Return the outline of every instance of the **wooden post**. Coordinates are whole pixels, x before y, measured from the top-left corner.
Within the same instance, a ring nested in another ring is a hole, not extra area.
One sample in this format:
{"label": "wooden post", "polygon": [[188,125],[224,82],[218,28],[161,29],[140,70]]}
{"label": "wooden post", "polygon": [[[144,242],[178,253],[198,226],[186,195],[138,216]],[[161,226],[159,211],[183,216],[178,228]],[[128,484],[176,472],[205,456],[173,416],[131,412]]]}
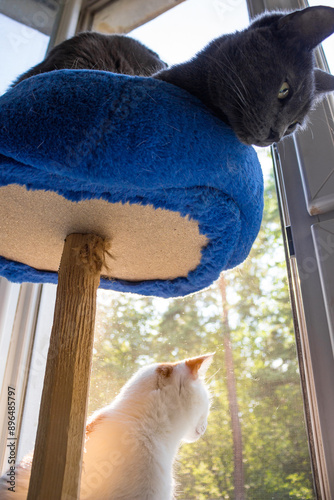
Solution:
{"label": "wooden post", "polygon": [[103,239],[94,235],[72,234],[66,238],[59,271],[56,303],[45,375],[34,454],[28,500],[76,500],[79,496],[81,466],[83,451],[89,382],[91,366],[96,306],[96,292],[99,285],[101,268],[104,262],[106,245]]}

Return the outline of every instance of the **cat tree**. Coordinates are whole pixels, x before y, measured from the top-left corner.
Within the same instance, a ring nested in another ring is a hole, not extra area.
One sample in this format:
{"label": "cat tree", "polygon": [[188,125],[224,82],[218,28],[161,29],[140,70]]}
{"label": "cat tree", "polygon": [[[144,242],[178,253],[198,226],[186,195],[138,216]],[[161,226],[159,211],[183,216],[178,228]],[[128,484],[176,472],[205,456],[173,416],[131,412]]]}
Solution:
{"label": "cat tree", "polygon": [[245,259],[259,230],[263,206],[263,187],[261,170],[254,150],[240,143],[230,128],[218,119],[199,101],[180,88],[149,78],[131,77],[102,72],[64,70],[29,78],[0,98],[0,233],[0,274],[15,282],[59,282],[43,391],[28,500],[78,499],[93,340],[96,292],[98,286],[114,290],[166,297],[186,295],[208,286],[218,277],[221,271],[235,266]]}

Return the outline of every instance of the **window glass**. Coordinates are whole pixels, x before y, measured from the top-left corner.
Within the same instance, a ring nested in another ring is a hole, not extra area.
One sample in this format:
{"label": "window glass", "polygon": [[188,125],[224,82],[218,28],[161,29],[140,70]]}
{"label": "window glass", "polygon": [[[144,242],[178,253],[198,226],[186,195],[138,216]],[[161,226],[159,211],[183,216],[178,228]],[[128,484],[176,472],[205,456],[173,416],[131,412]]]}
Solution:
{"label": "window glass", "polygon": [[[217,352],[208,376],[213,399],[208,428],[204,437],[194,444],[186,444],[181,447],[177,469],[179,499],[242,498],[257,500],[272,498],[289,499],[314,499],[314,495],[292,318],[290,306],[284,253],[270,151],[261,148],[258,152],[265,176],[265,208],[262,228],[249,257],[243,265],[224,274],[223,279],[204,291],[181,299],[162,299],[99,291],[96,332],[89,404],[89,413],[109,403],[128,379],[139,367],[152,362],[172,361],[209,352]],[[188,59],[214,37],[239,29],[248,24],[247,6],[242,2],[205,1],[189,0],[130,34],[153,49],[170,65]]]}
{"label": "window glass", "polygon": [[[331,73],[334,74],[334,36],[331,36],[325,40],[322,44]],[[316,0],[308,0],[309,5],[311,6],[324,5],[322,6],[334,7],[334,5],[333,0],[324,0],[320,2]]]}
{"label": "window glass", "polygon": [[[5,382],[7,375],[12,381],[17,380],[16,391],[16,398],[17,420],[18,426],[22,425],[22,433],[19,438],[16,458],[19,460],[32,449],[37,426],[40,397],[44,374],[44,359],[46,355],[43,351],[43,365],[38,374],[38,391],[33,379],[34,369],[30,367],[28,389],[26,393],[26,376],[30,358],[30,347],[36,327],[26,318],[33,317],[38,309],[39,299],[39,285],[24,284],[18,291],[17,286],[2,279],[0,285],[5,294],[0,298],[5,300],[3,311],[4,315],[1,319],[5,321],[0,337],[3,333],[2,357],[5,361],[1,367],[1,381]],[[4,93],[12,82],[21,74],[39,62],[44,58],[55,22],[59,6],[59,0],[0,0],[0,95]],[[0,448],[0,469],[7,470],[8,465],[7,456],[8,450],[4,432]],[[53,314],[53,300],[50,300],[43,311],[43,315],[49,316],[51,323]],[[45,351],[47,352],[48,339],[50,334],[50,329],[46,328],[44,332],[46,339]],[[34,394],[34,404],[30,404],[30,394]],[[7,388],[4,384],[6,393],[1,394],[3,398],[7,398]],[[36,357],[36,344],[35,342],[33,358]],[[24,404],[24,413],[21,421],[21,411]],[[16,365],[20,358],[20,366]],[[16,332],[20,332],[19,339]]]}
{"label": "window glass", "polygon": [[5,69],[0,74],[0,94],[4,93],[12,82],[21,74],[39,62],[43,59],[49,42],[49,36],[37,30],[10,18],[0,13],[1,50],[0,53],[0,66]]}
{"label": "window glass", "polygon": [[245,2],[241,0],[208,0],[204,2],[200,0],[187,0],[150,22],[132,31],[131,35],[157,52],[162,59],[168,64],[174,64],[186,61],[213,39],[225,33],[245,28],[249,23],[248,13]]}
{"label": "window glass", "polygon": [[[243,265],[225,274],[223,281],[202,292],[180,299],[167,300],[98,291],[98,309],[89,405],[89,414],[109,403],[132,374],[143,364],[158,361],[171,361],[212,351],[217,352],[208,376],[213,399],[207,432],[197,443],[181,446],[178,468],[179,499],[236,498],[236,492],[242,490],[246,498],[257,500],[272,498],[288,499],[313,499],[312,479],[290,307],[278,209],[269,150],[260,149],[259,154],[265,177],[265,209],[262,229],[249,257]],[[153,49],[170,65],[188,59],[214,37],[248,25],[247,7],[242,0],[188,0],[151,22],[135,30],[132,35]],[[50,36],[0,14],[1,45],[0,63],[5,70],[0,77],[0,92],[4,92],[13,79],[43,58]]]}
{"label": "window glass", "polygon": [[[196,443],[182,445],[178,462],[177,477],[181,499],[243,498],[236,495],[236,480],[249,499],[258,500],[272,498],[314,499],[312,479],[297,360],[276,194],[269,151],[259,151],[265,175],[265,213],[262,228],[249,257],[244,264],[224,274],[224,281],[213,284],[209,289],[182,299],[162,299],[99,291],[96,333],[89,405],[89,413],[109,403],[132,374],[140,367],[151,362],[171,361],[215,351],[215,359],[208,376],[210,389],[214,397],[206,435]],[[222,289],[228,300],[222,301]]]}

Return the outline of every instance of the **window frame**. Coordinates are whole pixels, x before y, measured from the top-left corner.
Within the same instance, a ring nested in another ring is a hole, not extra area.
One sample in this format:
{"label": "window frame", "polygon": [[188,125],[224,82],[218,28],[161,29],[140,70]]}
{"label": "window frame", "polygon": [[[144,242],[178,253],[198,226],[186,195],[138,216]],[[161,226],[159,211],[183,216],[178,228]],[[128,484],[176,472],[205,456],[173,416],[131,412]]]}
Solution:
{"label": "window frame", "polygon": [[[320,278],[319,270],[314,271],[310,279],[304,277],[303,262],[310,257],[316,262],[316,256],[310,227],[315,223],[334,217],[334,212],[310,216],[307,210],[300,171],[303,158],[303,138],[298,136],[273,146],[272,151],[286,252],[290,291],[305,408],[306,421],[317,497],[327,500],[334,498],[334,431],[332,420],[334,413],[334,371],[333,346],[327,319]],[[94,15],[115,2],[72,0],[63,3],[57,22],[57,28],[51,37],[49,48],[80,31],[91,28]],[[18,312],[21,308],[17,285],[13,285],[0,278],[0,298],[5,297],[7,320],[0,324],[0,340],[11,329],[25,328]],[[25,285],[21,286],[21,297],[29,291],[23,289],[28,286],[33,299],[29,310],[31,319],[29,328],[25,332],[28,347],[24,353],[28,364],[35,347],[35,335],[40,301],[45,285]],[[265,10],[305,8],[308,4],[303,0],[246,0],[251,18]],[[334,110],[333,99],[328,99],[328,103],[316,110],[321,119],[334,119],[329,114]],[[22,382],[20,402],[20,411],[22,416],[28,381],[28,374]],[[320,67],[326,70],[325,59],[322,49],[318,49],[317,60]],[[11,369],[8,364],[8,375],[4,374],[4,385]],[[19,349],[19,343],[13,343],[12,349]],[[127,0],[121,1],[117,4],[124,7]],[[170,0],[166,0],[165,4],[171,4]],[[3,400],[0,408],[5,408]],[[182,1],[173,2],[173,6]],[[2,463],[6,460],[3,454]]]}
{"label": "window frame", "polygon": [[[15,423],[16,451],[20,443],[20,431],[25,409],[25,399],[31,366],[31,358],[33,350],[34,338],[40,303],[42,285],[38,284],[24,283],[20,286],[9,282],[1,277],[0,282],[1,295],[9,297],[6,310],[6,318],[0,331],[1,347],[8,347],[5,349],[6,359],[5,364],[2,368],[2,374],[0,400],[0,466],[3,473],[8,467],[8,455],[9,449],[7,445],[8,427],[8,392],[10,387],[15,389]],[[10,337],[7,332],[11,332]]]}
{"label": "window frame", "polygon": [[[0,342],[2,366],[0,372],[0,426],[1,430],[0,439],[0,470],[2,475],[8,468],[7,427],[8,422],[7,415],[7,407],[8,387],[15,387],[15,418],[17,442],[16,447],[16,458],[20,460],[27,450],[24,444],[25,438],[21,436],[21,427],[28,430],[30,438],[36,431],[36,422],[32,425],[28,410],[31,405],[31,396],[26,400],[29,390],[28,386],[32,373],[32,362],[38,353],[38,343],[40,335],[36,337],[37,325],[41,323],[41,302],[42,294],[48,294],[53,312],[54,306],[54,300],[49,285],[26,283],[19,285],[11,282],[0,276]],[[75,34],[82,5],[82,0],[70,0],[66,2],[60,2],[59,9],[55,20],[48,47],[48,51],[55,45]],[[35,404],[40,401],[42,385],[33,399]],[[47,335],[50,336],[51,327]]]}
{"label": "window frame", "polygon": [[[154,3],[146,0],[87,0],[83,5],[78,22],[77,31],[94,30],[94,22],[96,18],[112,9],[111,19],[105,22],[105,28],[98,31],[109,33],[127,33],[160,15],[186,0],[155,0]],[[122,14],[126,11],[126,17]]]}
{"label": "window frame", "polygon": [[[303,181],[303,165],[307,164],[308,159],[305,153],[307,137],[301,133],[272,147],[272,151],[281,215],[282,228],[285,245],[291,302],[293,313],[298,357],[299,361],[310,452],[317,497],[326,500],[334,499],[334,430],[331,417],[334,413],[334,386],[332,382],[334,375],[333,343],[327,317],[319,270],[316,265],[311,274],[306,272],[306,263],[312,261],[315,265],[317,261],[312,234],[312,225],[330,219],[334,219],[334,210],[321,214],[311,215],[307,208],[307,195]],[[321,126],[322,144],[316,143],[314,152],[320,158],[328,157],[334,161],[334,148],[328,148],[330,132],[329,124],[333,123],[334,99],[330,95],[312,114],[317,127]],[[251,18],[267,10],[292,10],[308,7],[307,0],[246,0]],[[316,51],[316,61],[320,69],[329,71],[323,50],[320,46]]]}

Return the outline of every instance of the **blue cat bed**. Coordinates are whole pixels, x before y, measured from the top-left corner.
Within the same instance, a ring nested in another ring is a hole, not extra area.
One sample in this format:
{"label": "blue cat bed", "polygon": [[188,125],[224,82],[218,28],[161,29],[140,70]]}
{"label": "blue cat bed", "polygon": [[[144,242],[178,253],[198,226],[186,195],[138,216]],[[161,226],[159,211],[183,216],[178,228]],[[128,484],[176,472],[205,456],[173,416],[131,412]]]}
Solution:
{"label": "blue cat bed", "polygon": [[[44,383],[28,498],[79,498],[80,473],[83,453],[89,380],[93,351],[96,289],[98,285],[116,290],[166,297],[184,295],[210,285],[222,270],[236,265],[246,258],[260,227],[263,205],[262,175],[254,150],[239,143],[231,130],[217,119],[197,100],[179,88],[156,80],[92,71],[65,70],[36,76],[24,81],[0,98],[0,274],[14,281],[59,282]],[[105,240],[112,242],[107,253]]]}
{"label": "blue cat bed", "polygon": [[208,286],[217,279],[221,271],[236,266],[246,258],[260,228],[263,206],[263,183],[261,169],[253,148],[241,144],[231,129],[214,116],[202,103],[182,89],[152,78],[132,77],[104,72],[83,70],[63,70],[36,76],[22,82],[0,98],[0,214],[0,274],[15,282],[56,282],[63,241],[66,235],[75,232],[94,232],[111,239],[111,258],[102,274],[101,287],[114,290],[166,297],[186,295]]}

